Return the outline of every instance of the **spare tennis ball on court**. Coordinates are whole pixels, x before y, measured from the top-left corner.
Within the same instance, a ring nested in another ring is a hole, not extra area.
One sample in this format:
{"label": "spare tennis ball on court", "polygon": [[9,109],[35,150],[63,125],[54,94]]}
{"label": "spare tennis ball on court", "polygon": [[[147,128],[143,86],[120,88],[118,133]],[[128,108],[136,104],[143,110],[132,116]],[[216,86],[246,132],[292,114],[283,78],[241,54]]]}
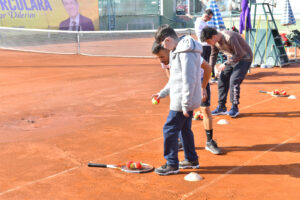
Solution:
{"label": "spare tennis ball on court", "polygon": [[272,95],[279,95],[280,94],[279,90],[276,89],[272,91]]}
{"label": "spare tennis ball on court", "polygon": [[161,100],[156,97],[155,97],[153,98],[152,99],[152,103],[156,105],[159,104],[160,101]]}
{"label": "spare tennis ball on court", "polygon": [[200,115],[200,119],[203,120],[203,116],[201,112]]}
{"label": "spare tennis ball on court", "polygon": [[126,164],[126,166],[129,170],[131,167],[131,163],[132,165],[133,161],[128,161]]}
{"label": "spare tennis ball on court", "polygon": [[135,169],[136,167],[136,163],[134,161],[132,164],[131,162],[129,169]]}
{"label": "spare tennis ball on court", "polygon": [[285,90],[281,90],[280,93],[282,95],[287,95],[287,92]]}
{"label": "spare tennis ball on court", "polygon": [[199,111],[195,111],[197,112],[194,112],[193,118],[194,120],[198,120],[203,119],[203,116],[201,112]]}
{"label": "spare tennis ball on court", "polygon": [[200,112],[194,112],[194,119],[198,119],[200,115]]}
{"label": "spare tennis ball on court", "polygon": [[135,165],[136,169],[141,169],[142,167],[142,166],[141,162],[136,162]]}

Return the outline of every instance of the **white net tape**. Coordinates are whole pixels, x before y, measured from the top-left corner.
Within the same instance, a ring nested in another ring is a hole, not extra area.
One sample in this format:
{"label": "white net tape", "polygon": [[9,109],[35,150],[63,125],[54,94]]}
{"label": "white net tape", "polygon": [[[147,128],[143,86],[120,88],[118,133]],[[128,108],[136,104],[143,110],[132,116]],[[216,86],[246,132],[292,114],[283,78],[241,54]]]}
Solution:
{"label": "white net tape", "polygon": [[[93,56],[131,57],[142,57],[140,58],[154,57],[151,53],[151,49],[154,39],[155,30],[125,31],[83,31],[79,32],[69,31],[49,30],[37,29],[11,28],[5,27],[0,27],[0,48],[14,50],[45,53],[68,54],[79,54]],[[194,34],[193,29],[176,29],[175,31],[180,35]]]}

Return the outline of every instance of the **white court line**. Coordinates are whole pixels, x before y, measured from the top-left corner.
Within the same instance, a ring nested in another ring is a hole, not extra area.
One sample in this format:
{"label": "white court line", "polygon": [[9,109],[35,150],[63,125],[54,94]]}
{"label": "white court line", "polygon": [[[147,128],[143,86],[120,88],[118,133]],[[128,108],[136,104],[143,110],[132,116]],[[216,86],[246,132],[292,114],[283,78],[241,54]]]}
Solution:
{"label": "white court line", "polygon": [[267,99],[256,103],[251,105],[250,105],[240,108],[240,110],[243,110],[257,105],[270,101],[274,99],[275,98],[279,98],[277,97],[274,97]]}
{"label": "white court line", "polygon": [[[107,115],[99,114],[100,115],[95,114],[93,115],[80,115],[76,117],[85,118],[92,118],[90,117],[99,118],[103,118],[116,117],[120,117],[120,114],[105,114]],[[145,117],[150,114],[145,113],[137,114],[128,114],[124,113],[126,114],[122,114],[122,117]],[[167,114],[162,113],[158,114],[154,114],[156,113],[150,115],[153,116],[166,116],[167,119]]]}
{"label": "white court line", "polygon": [[25,184],[18,186],[14,188],[12,188],[0,193],[0,196],[4,195],[4,194],[12,192],[27,186],[40,182],[44,180],[50,179],[66,173],[74,170],[79,168],[81,166],[77,166],[72,168],[71,168],[60,172],[46,177],[44,178],[29,182]]}
{"label": "white court line", "polygon": [[[181,199],[182,200],[184,200],[195,194],[200,191],[217,182],[231,174],[236,171],[242,168],[253,161],[254,161],[260,158],[267,153],[283,145],[292,140],[300,135],[300,133],[298,133],[298,134],[292,137],[291,137],[283,142],[269,149],[247,161],[236,167],[219,176],[206,184],[203,185],[188,193],[183,195]],[[240,109],[241,110],[243,110],[254,106],[257,105],[273,100],[275,98],[279,98],[277,97],[271,97],[271,98],[264,100],[248,106],[246,106]]]}
{"label": "white court line", "polygon": [[247,165],[256,160],[260,158],[269,152],[283,145],[292,140],[300,135],[300,133],[299,133],[296,135],[291,137],[279,144],[278,144],[271,148],[256,156],[251,159],[232,169],[214,179],[206,184],[205,184],[182,196],[181,200],[184,200],[201,191],[211,185],[214,184],[224,178],[231,174]]}
{"label": "white court line", "polygon": [[[32,185],[39,182],[43,182],[42,181],[57,177],[57,176],[68,173],[68,172],[73,171],[80,168],[86,165],[80,165],[57,173],[40,179],[33,181],[27,183],[16,187],[14,188],[9,189],[0,193],[0,197],[1,196],[8,193],[15,191],[27,186]],[[137,148],[142,147],[148,144],[150,144],[159,140],[163,138],[164,137],[159,137],[144,143],[133,146],[130,147],[121,151],[115,152],[111,154],[104,156],[101,158],[97,160],[100,160],[106,158],[111,157],[115,155],[120,154],[127,151],[136,149]]]}
{"label": "white court line", "polygon": [[[0,193],[0,197],[1,196],[7,193],[12,192],[27,186],[32,185],[39,182],[50,179],[69,172],[80,168],[82,166],[77,166],[72,168],[71,168],[49,176],[30,182],[27,183],[23,185],[18,186],[14,188],[9,189]],[[161,137],[157,138],[156,138],[148,142],[131,147],[124,150],[107,155],[97,160],[99,160],[116,155],[124,152],[138,148],[151,143],[159,140],[163,138]],[[223,178],[223,176],[226,176],[226,174],[229,174],[243,167],[244,166],[239,166],[241,167],[237,167],[230,170],[223,175],[222,175],[215,179],[211,182],[197,189],[196,189],[198,192],[198,189],[200,190],[204,187],[206,187],[214,183]],[[251,107],[262,103],[267,102],[274,99],[276,97],[272,97],[272,98],[264,100],[248,106],[241,108],[242,109],[250,108]],[[187,198],[193,194],[189,195],[191,193],[189,193],[185,195],[181,198]],[[276,148],[281,145],[278,145],[270,149]],[[300,134],[299,132],[298,136]],[[190,192],[193,193],[193,192],[194,191]],[[184,196],[188,195],[187,196],[187,197]]]}

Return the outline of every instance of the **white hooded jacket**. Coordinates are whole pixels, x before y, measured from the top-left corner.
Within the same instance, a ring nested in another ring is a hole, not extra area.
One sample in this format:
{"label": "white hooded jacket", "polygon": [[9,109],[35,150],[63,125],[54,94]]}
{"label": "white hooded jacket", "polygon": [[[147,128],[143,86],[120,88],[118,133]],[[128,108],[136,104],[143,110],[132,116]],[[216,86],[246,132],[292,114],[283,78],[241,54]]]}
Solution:
{"label": "white hooded jacket", "polygon": [[178,43],[175,50],[170,51],[170,77],[168,82],[166,86],[159,93],[159,97],[163,98],[170,94],[170,110],[177,111],[185,111],[183,112],[191,111],[199,107],[201,102],[202,95],[201,94],[201,66],[203,59],[201,56],[202,51],[202,47],[200,43],[196,41],[190,36],[183,36]]}

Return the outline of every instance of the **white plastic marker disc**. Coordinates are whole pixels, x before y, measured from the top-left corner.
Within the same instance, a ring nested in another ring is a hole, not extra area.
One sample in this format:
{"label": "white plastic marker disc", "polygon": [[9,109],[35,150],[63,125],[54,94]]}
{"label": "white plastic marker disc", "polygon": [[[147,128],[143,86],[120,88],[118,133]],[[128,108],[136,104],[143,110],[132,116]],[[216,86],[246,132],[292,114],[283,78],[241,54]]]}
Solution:
{"label": "white plastic marker disc", "polygon": [[287,98],[290,99],[296,99],[298,98],[294,95],[291,95]]}
{"label": "white plastic marker disc", "polygon": [[262,68],[267,68],[267,65],[266,64],[262,64],[261,67]]}
{"label": "white plastic marker disc", "polygon": [[203,180],[203,177],[198,174],[194,172],[192,172],[190,173],[183,178],[187,181],[198,181]]}
{"label": "white plastic marker disc", "polygon": [[228,120],[222,119],[218,121],[217,124],[222,125],[228,125],[230,123],[227,121]]}

